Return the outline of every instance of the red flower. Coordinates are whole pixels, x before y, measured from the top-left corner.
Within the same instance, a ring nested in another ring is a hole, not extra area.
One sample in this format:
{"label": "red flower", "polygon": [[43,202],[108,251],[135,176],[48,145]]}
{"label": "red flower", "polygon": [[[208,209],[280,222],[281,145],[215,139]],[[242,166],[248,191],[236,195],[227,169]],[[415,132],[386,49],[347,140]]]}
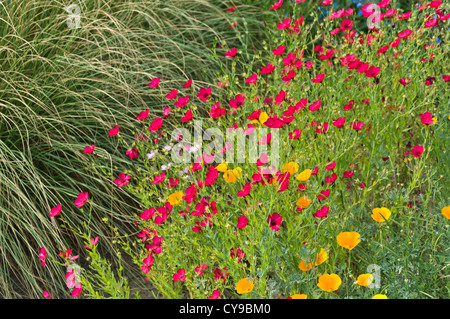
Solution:
{"label": "red flower", "polygon": [[289,133],[289,139],[297,139],[299,138],[301,134],[301,130],[299,130],[298,128],[293,131],[294,132]]}
{"label": "red flower", "polygon": [[278,95],[276,95],[275,100],[275,105],[280,104],[284,101],[286,96],[286,92],[283,90],[282,89]]}
{"label": "red flower", "polygon": [[174,89],[176,90],[173,90],[168,94],[166,96],[167,99],[172,99],[176,98],[177,94],[178,94],[178,90]]}
{"label": "red flower", "polygon": [[279,56],[279,55],[283,55],[284,51],[285,53],[286,46],[278,46],[277,48],[272,51],[274,55]]}
{"label": "red flower", "polygon": [[321,105],[321,103],[320,99],[316,101],[310,105],[308,109],[311,111],[314,111],[319,110],[319,109]]}
{"label": "red flower", "polygon": [[157,117],[151,124],[149,128],[147,129],[150,130],[152,132],[154,132],[158,130],[162,127],[163,121],[163,119],[159,117]]}
{"label": "red flower", "polygon": [[108,136],[116,136],[118,134],[119,130],[119,126],[117,124],[115,127],[109,130]]}
{"label": "red flower", "polygon": [[283,21],[277,25],[277,28],[281,30],[282,30],[286,29],[290,27],[291,20],[289,19],[283,19]]}
{"label": "red flower", "polygon": [[138,149],[130,149],[126,151],[126,155],[132,160],[138,158]]}
{"label": "red flower", "polygon": [[238,191],[238,197],[243,197],[247,196],[250,193],[251,189],[251,183],[246,183],[243,190]]}
{"label": "red flower", "polygon": [[184,281],[186,279],[185,270],[183,269],[179,269],[173,276],[173,280],[176,281]]}
{"label": "red flower", "polygon": [[233,258],[237,255],[238,259],[238,262],[241,262],[242,259],[246,257],[245,256],[246,254],[242,252],[239,248],[231,248],[230,251],[230,257]]}
{"label": "red flower", "polygon": [[434,18],[426,22],[424,22],[424,27],[426,28],[430,28],[435,26],[439,26],[438,20]]}
{"label": "red flower", "polygon": [[411,151],[412,155],[417,158],[421,158],[420,157],[424,150],[424,147],[422,146],[416,145],[416,147],[415,145]]}
{"label": "red flower", "polygon": [[165,178],[165,172],[161,173],[160,175],[156,175],[153,181],[152,182],[153,184],[157,184],[163,182]]}
{"label": "red flower", "polygon": [[202,88],[199,90],[198,97],[200,99],[203,101],[207,101],[211,93],[211,87],[206,87],[208,88]]}
{"label": "red flower", "polygon": [[283,3],[283,0],[279,0],[279,1],[273,4],[272,7],[269,8],[275,10],[280,8]]}
{"label": "red flower", "polygon": [[326,170],[333,170],[336,166],[336,161],[333,162],[325,167]]}
{"label": "red flower", "polygon": [[196,273],[197,271],[199,276],[202,275],[207,268],[207,264],[199,264],[195,269]]}
{"label": "red flower", "polygon": [[160,81],[160,80],[159,76],[158,78],[153,79],[152,78],[151,83],[148,84],[149,87],[155,88],[159,85]]}
{"label": "red flower", "polygon": [[401,78],[403,79],[399,79],[399,83],[405,86],[410,84],[411,83],[411,79],[407,78],[409,79]]}
{"label": "red flower", "polygon": [[39,254],[39,260],[43,261],[42,262],[42,264],[45,268],[46,264],[45,259],[46,259],[47,255],[46,249],[43,247],[42,247]]}
{"label": "red flower", "polygon": [[137,118],[137,120],[141,121],[145,120],[148,116],[149,112],[148,108],[147,110],[141,111],[139,115],[135,118]]}
{"label": "red flower", "polygon": [[88,192],[84,192],[86,193],[79,193],[78,197],[74,202],[75,205],[79,208],[80,208],[85,204],[88,199]]}
{"label": "red flower", "polygon": [[84,153],[93,153],[94,149],[95,149],[95,145],[90,145],[92,146],[86,146],[84,149]]}
{"label": "red flower", "polygon": [[449,82],[450,80],[450,75],[443,75],[442,77],[444,81],[445,82]]}
{"label": "red flower", "polygon": [[116,183],[118,188],[122,187],[123,186],[128,184],[131,177],[130,175],[124,175],[126,174],[122,172],[119,174],[119,178],[114,180],[114,183]]}
{"label": "red flower", "polygon": [[376,77],[379,73],[381,68],[380,67],[376,67],[372,66],[370,67],[369,67],[365,73],[367,77]]}
{"label": "red flower", "polygon": [[236,108],[236,109],[243,105],[243,104],[245,100],[245,96],[241,95],[243,94],[239,94],[235,96],[235,99],[231,99],[229,102],[231,108]]}
{"label": "red flower", "polygon": [[227,9],[227,11],[232,12],[234,12],[236,8],[236,6],[234,6],[232,7]]}
{"label": "red flower", "polygon": [[330,190],[324,190],[326,191],[321,191],[320,194],[322,195],[319,195],[316,197],[320,200],[324,200],[328,198],[330,193]]}
{"label": "red flower", "polygon": [[347,171],[343,173],[343,177],[346,178],[351,178],[353,176],[354,172],[354,170],[350,170],[352,171]]}
{"label": "red flower", "polygon": [[324,80],[325,74],[326,73],[324,73],[317,75],[313,80],[312,78],[311,82],[316,83],[320,83]]}
{"label": "red flower", "polygon": [[325,206],[323,206],[320,210],[316,211],[317,212],[313,214],[313,216],[319,218],[323,218],[327,216],[329,211],[329,207]]}
{"label": "red flower", "polygon": [[52,208],[51,210],[50,217],[54,217],[60,214],[61,210],[61,206],[59,203],[57,206]]}
{"label": "red flower", "polygon": [[267,66],[263,67],[260,73],[261,74],[269,74],[273,72],[275,68],[275,66],[270,63]]}
{"label": "red flower", "polygon": [[182,118],[181,120],[183,123],[186,122],[190,121],[193,117],[192,115],[192,111],[190,110],[188,110]]}
{"label": "red flower", "polygon": [[177,102],[174,103],[174,106],[179,107],[183,107],[189,103],[189,96],[184,96],[186,97],[179,97],[177,101]]}
{"label": "red flower", "polygon": [[183,87],[185,88],[189,88],[192,84],[192,80],[190,79],[185,83],[184,83]]}
{"label": "red flower", "polygon": [[227,268],[223,268],[224,272],[222,273],[223,272],[219,269],[216,269],[214,272],[214,279],[218,280],[221,279],[224,281],[225,281],[225,278],[230,274],[226,272],[227,270]]}
{"label": "red flower", "polygon": [[220,295],[220,291],[218,290],[214,290],[212,294],[213,295],[207,298],[209,299],[219,299]]}
{"label": "red flower", "polygon": [[248,223],[248,219],[244,214],[242,215],[238,218],[238,221],[237,228],[242,229],[246,227]]}
{"label": "red flower", "polygon": [[250,77],[245,80],[247,82],[245,83],[253,84],[257,82],[257,74],[252,74]]}
{"label": "red flower", "polygon": [[365,125],[364,123],[359,121],[360,122],[352,122],[351,125],[352,128],[357,131],[361,130]]}
{"label": "red flower", "polygon": [[340,128],[345,124],[346,118],[347,117],[341,117],[337,119],[333,119],[334,123],[333,121],[332,125],[338,128]]}
{"label": "red flower", "polygon": [[139,218],[144,220],[151,219],[155,213],[155,211],[156,211],[154,207],[151,207],[151,208],[144,211],[139,215]]}
{"label": "red flower", "polygon": [[335,173],[334,173],[330,176],[325,177],[324,183],[334,183],[337,178],[337,174]]}
{"label": "red flower", "polygon": [[210,111],[209,113],[212,118],[217,118],[224,115],[226,113],[226,109],[220,107],[220,102],[217,102],[216,104],[212,106]]}
{"label": "red flower", "polygon": [[237,49],[236,48],[232,48],[232,49],[226,52],[225,54],[225,58],[231,58],[235,57],[237,53]]}
{"label": "red flower", "polygon": [[273,214],[268,216],[267,222],[271,228],[275,231],[281,230],[279,225],[280,225],[283,219],[282,218],[278,213],[273,213]]}

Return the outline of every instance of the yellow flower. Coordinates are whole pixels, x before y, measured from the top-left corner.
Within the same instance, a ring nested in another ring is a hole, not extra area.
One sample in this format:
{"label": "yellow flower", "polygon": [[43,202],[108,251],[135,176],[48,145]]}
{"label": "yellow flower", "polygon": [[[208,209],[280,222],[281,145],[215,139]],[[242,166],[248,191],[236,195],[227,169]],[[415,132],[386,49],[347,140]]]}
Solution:
{"label": "yellow flower", "polygon": [[220,163],[220,164],[216,166],[217,171],[221,172],[225,172],[227,169],[228,163],[226,162],[222,163]]}
{"label": "yellow flower", "polygon": [[290,174],[294,174],[294,173],[298,172],[299,168],[299,165],[297,163],[293,162],[288,162],[290,163],[286,164],[282,167],[284,173],[285,172],[289,171]]}
{"label": "yellow flower", "polygon": [[182,191],[178,191],[180,192],[173,193],[170,195],[169,196],[169,203],[172,205],[178,205],[182,199],[182,198],[184,194]]}
{"label": "yellow flower", "polygon": [[448,219],[450,219],[450,206],[446,206],[448,207],[443,207],[442,212],[443,215]]}
{"label": "yellow flower", "polygon": [[310,177],[311,175],[311,171],[310,169],[306,169],[297,176],[297,180],[303,181],[307,181]]}
{"label": "yellow flower", "polygon": [[328,259],[328,255],[326,251],[322,248],[321,248],[320,252],[316,255],[316,259],[315,264],[316,266],[322,264],[324,262]]}
{"label": "yellow flower", "polygon": [[304,260],[301,260],[299,264],[299,268],[303,271],[307,271],[311,269],[312,268],[312,264],[311,262],[307,264],[306,263]]}
{"label": "yellow flower", "polygon": [[289,297],[292,299],[307,299],[307,295],[305,294],[295,294]]}
{"label": "yellow flower", "polygon": [[320,277],[319,276],[318,287],[321,289],[328,292],[335,291],[338,289],[342,282],[340,277],[336,274],[325,274]]}
{"label": "yellow flower", "polygon": [[373,296],[372,299],[388,299],[386,295],[382,294],[377,294]]}
{"label": "yellow flower", "polygon": [[375,221],[380,222],[380,223],[385,221],[388,220],[391,214],[390,210],[388,208],[382,207],[381,208],[377,208],[373,209],[373,212],[371,216]]}
{"label": "yellow flower", "polygon": [[239,280],[236,285],[236,289],[237,293],[242,294],[248,293],[252,291],[254,286],[254,284],[253,282],[246,279],[247,278],[242,278],[244,279]]}
{"label": "yellow flower", "polygon": [[433,124],[435,124],[436,123],[438,119],[435,117],[436,118],[432,118]]}
{"label": "yellow flower", "polygon": [[231,183],[232,183],[236,182],[238,177],[239,177],[242,171],[243,170],[239,167],[236,168],[231,170],[227,170],[224,174],[223,176],[226,182]]}
{"label": "yellow flower", "polygon": [[299,198],[296,204],[300,209],[305,209],[310,205],[311,201],[307,196],[303,196]]}
{"label": "yellow flower", "polygon": [[368,286],[373,282],[374,278],[372,275],[373,274],[361,274],[363,275],[359,275],[357,279],[357,284],[360,284],[358,285],[366,287]]}
{"label": "yellow flower", "polygon": [[360,238],[360,234],[356,232],[352,231],[353,232],[341,232],[337,237],[337,243],[341,246],[347,249],[352,250],[360,241],[359,236]]}

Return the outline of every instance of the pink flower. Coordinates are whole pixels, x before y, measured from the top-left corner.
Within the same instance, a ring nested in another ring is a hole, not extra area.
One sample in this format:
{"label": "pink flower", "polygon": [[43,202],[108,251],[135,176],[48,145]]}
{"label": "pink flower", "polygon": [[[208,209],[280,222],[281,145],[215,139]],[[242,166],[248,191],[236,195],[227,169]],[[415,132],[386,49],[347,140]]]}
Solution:
{"label": "pink flower", "polygon": [[379,73],[381,68],[379,67],[370,66],[365,72],[366,76],[369,77],[376,77]]}
{"label": "pink flower", "polygon": [[333,121],[332,125],[338,128],[340,128],[345,124],[346,118],[347,117],[341,117],[337,119],[333,119],[334,123]]}
{"label": "pink flower", "polygon": [[195,269],[196,273],[197,271],[199,276],[202,275],[207,268],[207,264],[199,264]]}
{"label": "pink flower", "polygon": [[172,90],[168,95],[167,93],[166,98],[170,100],[171,99],[177,98],[176,97],[178,93],[178,90],[174,89],[176,90]]}
{"label": "pink flower", "polygon": [[273,4],[272,7],[268,8],[271,9],[275,10],[278,9],[282,6],[283,2],[283,0],[279,0],[279,1]]}
{"label": "pink flower", "polygon": [[267,223],[269,223],[269,226],[275,231],[281,230],[279,225],[280,225],[283,219],[282,218],[278,213],[273,213],[273,214],[268,216]]}
{"label": "pink flower", "polygon": [[275,68],[275,65],[272,65],[270,62],[268,65],[262,68],[260,74],[269,74],[273,72]]}
{"label": "pink flower", "polygon": [[253,84],[257,82],[257,74],[252,74],[250,77],[245,80],[247,82],[245,83]]}
{"label": "pink flower", "polygon": [[240,229],[242,229],[246,227],[248,223],[248,219],[244,214],[242,215],[238,218],[238,222],[237,227]]}
{"label": "pink flower", "polygon": [[85,245],[85,248],[90,249],[98,243],[99,238],[98,235],[95,239],[93,238],[90,239],[91,246]]}
{"label": "pink flower", "polygon": [[320,109],[321,103],[320,99],[311,104],[308,108],[310,111],[316,111]]}
{"label": "pink flower", "polygon": [[352,128],[357,131],[361,130],[365,125],[363,122],[352,122],[351,125]]}
{"label": "pink flower", "polygon": [[176,281],[184,281],[186,279],[185,270],[183,269],[179,269],[173,276],[173,280]]}
{"label": "pink flower", "polygon": [[144,211],[139,215],[139,218],[142,219],[146,220],[147,219],[151,219],[155,213],[155,211],[154,207],[151,207],[151,208]]}
{"label": "pink flower", "polygon": [[154,179],[154,181],[152,181],[153,184],[157,184],[163,182],[165,178],[165,172],[161,173],[160,175],[156,175]]}
{"label": "pink flower", "polygon": [[171,110],[169,107],[165,106],[163,108],[163,118],[165,118],[170,114]]}
{"label": "pink flower", "polygon": [[405,86],[410,84],[411,83],[411,79],[407,78],[407,79],[405,78],[401,78],[403,79],[399,79],[399,83]]}
{"label": "pink flower", "polygon": [[354,172],[354,170],[350,170],[352,171],[347,171],[343,173],[343,177],[346,178],[351,178],[353,176]]}
{"label": "pink flower", "polygon": [[315,217],[319,218],[323,218],[327,216],[329,211],[329,207],[325,206],[322,207],[322,208],[312,215]]}
{"label": "pink flower", "polygon": [[432,115],[430,112],[426,112],[422,114],[419,114],[419,116],[421,120],[422,124],[427,125],[427,126],[433,124]]}
{"label": "pink flower", "polygon": [[443,75],[442,77],[444,81],[445,82],[449,82],[450,80],[450,75]]}
{"label": "pink flower", "polygon": [[90,145],[92,146],[86,146],[84,149],[84,153],[93,153],[94,149],[95,149],[95,145]]}
{"label": "pink flower", "polygon": [[183,107],[189,103],[189,96],[184,96],[186,97],[179,97],[177,101],[177,102],[174,103],[174,106],[179,107]]}
{"label": "pink flower", "polygon": [[199,99],[201,99],[203,101],[207,101],[211,93],[211,87],[206,87],[208,88],[201,88],[199,91],[198,95],[197,95]]}
{"label": "pink flower", "polygon": [[151,126],[147,129],[150,130],[151,132],[155,132],[157,131],[161,128],[163,123],[163,119],[159,117],[158,117],[149,125]]}
{"label": "pink flower", "polygon": [[119,174],[119,178],[114,180],[114,183],[116,183],[118,188],[119,188],[123,186],[128,184],[131,177],[130,175],[124,175],[126,174],[122,172],[120,173]]}
{"label": "pink flower", "polygon": [[119,126],[117,124],[115,127],[109,130],[108,136],[116,136],[118,134],[119,130]]}
{"label": "pink flower", "polygon": [[88,199],[88,192],[84,192],[86,193],[79,193],[78,197],[74,202],[75,205],[79,208],[80,208],[85,204]]}
{"label": "pink flower", "polygon": [[190,79],[182,86],[185,88],[189,88],[192,84],[192,80]]}
{"label": "pink flower", "polygon": [[325,200],[329,197],[330,193],[330,190],[324,190],[326,191],[322,191],[321,190],[320,195],[319,195],[316,197],[320,200]]}
{"label": "pink flower", "polygon": [[47,255],[46,249],[43,247],[42,247],[39,254],[39,260],[43,261],[42,262],[42,264],[45,268],[46,265],[46,262],[45,262]]}
{"label": "pink flower", "polygon": [[221,295],[219,290],[214,290],[212,294],[213,295],[207,298],[209,299],[219,299],[220,295]]}
{"label": "pink flower", "polygon": [[436,25],[439,26],[438,20],[434,18],[424,23],[424,27],[426,28],[430,28],[436,26]]}
{"label": "pink flower", "polygon": [[189,109],[181,119],[181,122],[186,123],[184,122],[189,122],[193,117],[191,109],[190,111]]}
{"label": "pink flower", "polygon": [[48,299],[51,299],[51,295],[46,291],[43,291],[43,296]]}
{"label": "pink flower", "polygon": [[236,48],[232,48],[232,49],[226,52],[225,54],[225,58],[232,58],[236,56],[237,52]]}
{"label": "pink flower", "polygon": [[324,80],[325,74],[326,73],[324,73],[317,75],[313,80],[312,78],[311,82],[316,83],[320,83]]}
{"label": "pink flower", "polygon": [[231,99],[229,102],[231,108],[236,108],[236,109],[243,105],[243,104],[245,100],[245,96],[241,94],[239,94],[235,96],[235,99]]}
{"label": "pink flower", "polygon": [[147,110],[141,111],[139,115],[135,118],[140,121],[141,121],[145,120],[148,116],[149,112],[148,108]]}
{"label": "pink flower", "polygon": [[159,77],[157,78],[152,79],[150,83],[147,85],[150,87],[155,88],[159,85],[160,81],[160,78]]}
{"label": "pink flower", "polygon": [[325,167],[326,170],[333,170],[336,166],[336,161],[333,162]]}
{"label": "pink flower", "polygon": [[71,294],[74,298],[81,294],[82,290],[82,284],[80,283],[76,283],[75,285],[75,289],[73,290]]}
{"label": "pink flower", "polygon": [[279,56],[279,55],[283,55],[284,52],[286,48],[286,46],[278,46],[277,48],[272,51],[274,55]]}
{"label": "pink flower", "polygon": [[133,160],[137,158],[138,158],[138,149],[130,149],[126,151],[126,155],[129,156],[130,159]]}
{"label": "pink flower", "polygon": [[420,157],[424,150],[424,147],[422,146],[416,145],[416,147],[415,145],[411,151],[412,155],[417,158],[421,158]]}
{"label": "pink flower", "polygon": [[59,203],[57,206],[52,208],[51,210],[50,217],[54,217],[60,214],[61,210],[61,206]]}

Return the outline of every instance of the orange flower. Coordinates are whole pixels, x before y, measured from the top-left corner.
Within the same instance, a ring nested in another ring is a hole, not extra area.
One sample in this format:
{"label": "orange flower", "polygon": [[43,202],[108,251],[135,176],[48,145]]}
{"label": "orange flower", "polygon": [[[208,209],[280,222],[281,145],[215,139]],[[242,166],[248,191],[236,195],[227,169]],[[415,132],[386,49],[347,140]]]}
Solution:
{"label": "orange flower", "polygon": [[310,261],[307,265],[306,262],[303,260],[301,260],[299,264],[299,268],[303,271],[307,271],[311,269],[312,268],[312,264]]}
{"label": "orange flower", "polygon": [[316,255],[315,266],[319,265],[326,261],[328,259],[328,255],[326,251],[322,248],[321,248],[320,252]]}
{"label": "orange flower", "polygon": [[360,241],[359,236],[360,238],[360,234],[356,232],[352,231],[353,232],[341,232],[337,237],[337,243],[341,246],[347,249],[352,250]]}
{"label": "orange flower", "polygon": [[446,206],[448,207],[443,207],[442,212],[443,215],[448,219],[450,219],[450,206]]}
{"label": "orange flower", "polygon": [[297,180],[303,181],[307,181],[310,178],[311,174],[311,170],[309,169],[307,169],[303,171],[297,176]]}
{"label": "orange flower", "polygon": [[382,208],[374,208],[371,216],[375,221],[382,223],[380,222],[384,222],[390,218],[391,213],[389,209],[385,207],[380,207]]}
{"label": "orange flower", "polygon": [[228,183],[232,183],[236,182],[238,177],[239,177],[242,170],[240,167],[235,168],[237,169],[231,169],[226,171],[223,176],[226,182]]}
{"label": "orange flower", "polygon": [[175,193],[174,193],[170,195],[168,199],[170,204],[173,205],[178,205],[182,199],[183,195],[184,195],[182,191],[180,191]]}
{"label": "orange flower", "polygon": [[366,287],[368,286],[373,282],[374,278],[372,275],[373,274],[361,274],[363,275],[359,275],[357,279],[357,284],[360,284],[358,285]]}
{"label": "orange flower", "polygon": [[336,274],[323,274],[320,278],[319,276],[318,287],[321,289],[328,292],[335,291],[338,289],[342,282],[340,277]]}
{"label": "orange flower", "polygon": [[305,209],[310,205],[311,201],[307,196],[303,196],[299,198],[296,204],[301,210]]}
{"label": "orange flower", "polygon": [[290,295],[290,299],[307,299],[307,295],[305,294],[295,294],[291,296]]}
{"label": "orange flower", "polygon": [[253,282],[246,279],[246,278],[242,278],[244,279],[239,280],[236,285],[236,290],[238,294],[243,294],[251,292],[253,290],[254,284]]}
{"label": "orange flower", "polygon": [[290,174],[294,174],[294,173],[298,172],[299,168],[299,165],[297,163],[293,162],[288,162],[290,163],[286,164],[282,167],[284,173],[285,172],[289,171]]}

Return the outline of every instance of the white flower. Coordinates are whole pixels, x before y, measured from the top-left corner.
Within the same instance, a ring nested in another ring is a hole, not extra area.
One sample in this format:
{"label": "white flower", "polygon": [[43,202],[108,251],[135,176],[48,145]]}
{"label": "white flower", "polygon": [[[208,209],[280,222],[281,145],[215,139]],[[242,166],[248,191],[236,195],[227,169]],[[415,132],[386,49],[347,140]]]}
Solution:
{"label": "white flower", "polygon": [[169,168],[165,165],[162,165],[161,168],[162,171],[164,171],[168,169]]}

